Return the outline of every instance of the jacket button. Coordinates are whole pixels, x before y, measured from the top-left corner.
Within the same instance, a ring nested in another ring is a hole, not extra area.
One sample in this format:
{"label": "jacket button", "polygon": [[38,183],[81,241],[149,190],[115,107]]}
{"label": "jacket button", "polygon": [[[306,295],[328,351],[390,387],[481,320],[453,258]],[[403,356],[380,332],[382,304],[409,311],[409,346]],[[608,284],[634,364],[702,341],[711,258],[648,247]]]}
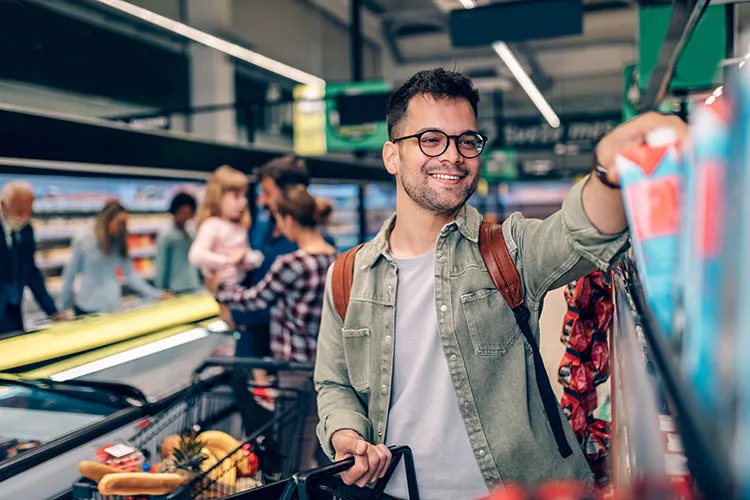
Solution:
{"label": "jacket button", "polygon": [[389,335],[385,337],[386,342],[390,342],[391,340],[391,336]]}
{"label": "jacket button", "polygon": [[480,457],[484,457],[486,454],[485,450],[482,449],[481,451],[480,449],[478,453]]}
{"label": "jacket button", "polygon": [[382,394],[386,394],[387,392],[387,386],[385,385],[383,385],[381,389]]}
{"label": "jacket button", "polygon": [[452,360],[450,361],[456,362],[457,360],[457,355],[453,354],[454,355],[451,355],[450,359]]}
{"label": "jacket button", "polygon": [[444,256],[440,256],[439,260],[442,264],[443,263],[446,261],[446,257]]}
{"label": "jacket button", "polygon": [[468,409],[471,407],[471,403],[469,401],[465,401],[464,406],[467,410]]}
{"label": "jacket button", "polygon": [[447,312],[448,308],[447,305],[443,305],[440,307],[440,311],[443,312]]}

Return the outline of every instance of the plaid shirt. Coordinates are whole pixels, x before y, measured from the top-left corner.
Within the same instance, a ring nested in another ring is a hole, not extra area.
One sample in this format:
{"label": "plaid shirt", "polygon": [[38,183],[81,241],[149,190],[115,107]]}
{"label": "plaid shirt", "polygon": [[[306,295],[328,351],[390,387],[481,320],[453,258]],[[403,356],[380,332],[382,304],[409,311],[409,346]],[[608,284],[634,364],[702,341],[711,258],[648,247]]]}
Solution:
{"label": "plaid shirt", "polygon": [[220,286],[215,298],[232,309],[249,310],[257,310],[271,308],[270,334],[271,338],[271,350],[275,358],[289,361],[306,362],[314,362],[317,348],[317,344],[327,271],[336,259],[336,254],[310,254],[300,249],[292,253],[282,255],[277,258],[263,279],[251,288]]}

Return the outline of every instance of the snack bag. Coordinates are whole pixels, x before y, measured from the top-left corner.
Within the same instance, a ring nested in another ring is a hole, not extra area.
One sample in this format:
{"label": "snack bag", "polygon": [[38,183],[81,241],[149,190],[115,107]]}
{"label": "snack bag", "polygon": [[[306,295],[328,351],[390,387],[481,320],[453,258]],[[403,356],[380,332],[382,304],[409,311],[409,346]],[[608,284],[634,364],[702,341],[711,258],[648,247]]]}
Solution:
{"label": "snack bag", "polygon": [[593,386],[593,375],[590,369],[587,368],[582,360],[580,353],[567,349],[562,361],[558,369],[558,380],[563,387],[580,394],[587,393]]}
{"label": "snack bag", "polygon": [[617,156],[616,162],[638,270],[649,306],[666,336],[671,335],[674,310],[674,287],[677,262],[677,245],[680,226],[679,195],[682,185],[682,167],[681,152],[677,144],[677,133],[671,129],[659,129],[648,134],[647,144]]}
{"label": "snack bag", "polygon": [[609,365],[609,347],[606,337],[602,334],[597,334],[592,339],[591,349],[590,353],[593,385],[597,386],[605,382],[609,377],[610,372]]}
{"label": "snack bag", "polygon": [[580,438],[582,437],[587,425],[587,415],[585,410],[582,406],[580,396],[568,389],[564,389],[564,393],[561,400],[561,406],[565,415],[568,419],[572,427],[575,434]]}

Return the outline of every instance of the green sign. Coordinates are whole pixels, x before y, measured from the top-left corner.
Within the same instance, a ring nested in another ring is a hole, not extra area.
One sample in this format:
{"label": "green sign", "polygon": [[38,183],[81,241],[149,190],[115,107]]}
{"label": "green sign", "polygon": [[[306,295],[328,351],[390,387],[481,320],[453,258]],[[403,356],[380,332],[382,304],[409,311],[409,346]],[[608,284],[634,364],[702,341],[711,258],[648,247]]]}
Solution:
{"label": "green sign", "polygon": [[[726,56],[726,23],[724,5],[716,5],[708,8],[686,45],[678,61],[669,89],[674,90],[685,90],[706,89],[712,87],[720,76],[719,65]],[[644,91],[653,70],[657,63],[660,49],[665,38],[672,10],[670,5],[641,7],[639,11],[639,60],[638,69],[640,76],[640,90]]]}
{"label": "green sign", "polygon": [[508,149],[490,149],[481,155],[482,168],[482,176],[487,182],[494,183],[511,180],[515,180],[518,176],[518,160],[516,151]]}
{"label": "green sign", "polygon": [[[632,64],[625,67],[623,75],[623,88],[624,92],[623,101],[623,121],[627,121],[637,116],[641,108],[642,100],[640,81],[636,64]],[[665,114],[675,114],[679,112],[681,108],[681,103],[679,99],[672,97],[667,97],[659,104],[658,111]]]}
{"label": "green sign", "polygon": [[[384,82],[352,82],[354,83],[327,84],[325,97],[327,118],[326,133],[328,151],[343,151],[380,149],[388,139],[387,128],[385,118],[387,97],[390,87]],[[338,109],[343,105],[346,109]]]}

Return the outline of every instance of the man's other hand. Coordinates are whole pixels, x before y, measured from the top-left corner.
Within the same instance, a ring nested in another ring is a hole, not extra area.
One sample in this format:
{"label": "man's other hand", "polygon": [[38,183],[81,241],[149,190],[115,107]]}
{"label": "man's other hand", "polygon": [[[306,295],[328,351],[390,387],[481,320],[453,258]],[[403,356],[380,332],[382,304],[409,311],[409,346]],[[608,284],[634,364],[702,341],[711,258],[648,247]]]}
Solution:
{"label": "man's other hand", "polygon": [[615,166],[615,157],[619,154],[642,145],[646,142],[647,135],[652,131],[663,128],[671,128],[676,132],[678,143],[683,141],[689,136],[689,127],[682,119],[673,115],[664,115],[654,112],[648,112],[633,119],[615,128],[600,141],[596,148],[596,156],[599,164],[607,170],[607,180],[616,186],[619,182]]}
{"label": "man's other hand", "polygon": [[366,442],[357,432],[347,429],[334,432],[331,443],[336,451],[335,461],[340,461],[353,456],[355,460],[354,466],[340,475],[345,484],[350,485],[355,484],[360,487],[364,487],[384,477],[390,465],[391,459],[391,451],[384,445],[373,445]]}

